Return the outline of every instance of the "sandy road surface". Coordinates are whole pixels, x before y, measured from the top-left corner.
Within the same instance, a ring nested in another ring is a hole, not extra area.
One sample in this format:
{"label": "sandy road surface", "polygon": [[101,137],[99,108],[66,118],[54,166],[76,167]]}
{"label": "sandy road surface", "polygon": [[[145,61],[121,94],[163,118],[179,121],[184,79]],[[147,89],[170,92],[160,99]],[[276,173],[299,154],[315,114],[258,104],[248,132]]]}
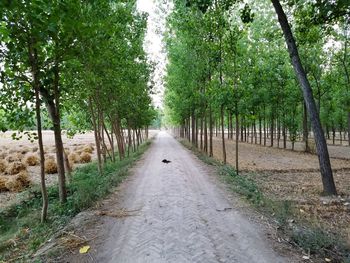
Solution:
{"label": "sandy road surface", "polygon": [[[209,174],[212,170],[193,155],[165,132],[160,132],[148,152],[135,169],[135,173],[128,181],[124,182],[118,194],[119,201],[118,205],[108,209],[117,209],[124,208],[133,212],[134,216],[129,216],[121,218],[108,218],[93,224],[100,241],[93,244],[89,256],[76,254],[69,257],[69,262],[118,262],[143,263],[174,262],[178,263],[195,262],[205,263],[210,262],[270,262],[292,262],[277,255],[271,247],[268,240],[256,224],[252,223],[239,210],[239,201],[230,200]],[[165,158],[172,161],[168,165],[160,161]]]}

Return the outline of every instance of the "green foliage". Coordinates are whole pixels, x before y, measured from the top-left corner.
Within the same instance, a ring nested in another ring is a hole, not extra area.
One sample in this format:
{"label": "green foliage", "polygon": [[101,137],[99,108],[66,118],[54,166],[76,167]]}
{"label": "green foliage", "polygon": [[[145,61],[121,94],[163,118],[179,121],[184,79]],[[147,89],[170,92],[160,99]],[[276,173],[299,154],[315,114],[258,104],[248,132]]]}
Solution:
{"label": "green foliage", "polygon": [[[266,126],[277,123],[286,130],[290,140],[295,143],[299,134],[303,134],[303,98],[292,67],[288,61],[290,60],[271,4],[263,1],[254,1],[255,4],[247,5],[233,1],[229,9],[224,8],[226,1],[216,1],[209,5],[205,12],[200,11],[194,0],[187,7],[178,3],[168,20],[167,47],[169,61],[165,83],[165,105],[168,122],[175,126],[184,126],[194,112],[195,119],[208,121],[209,111],[215,120],[220,114],[220,110],[223,106],[225,115],[237,113],[239,120],[243,126],[249,128],[260,125],[259,120],[264,122]],[[350,104],[350,75],[349,36],[350,38],[349,8],[341,1],[292,1],[289,12],[293,16],[292,23],[301,57],[311,83],[324,130],[348,131]],[[333,19],[319,23],[317,16],[328,16]],[[340,12],[347,15],[340,17]],[[338,25],[334,26],[335,21]]]}
{"label": "green foliage", "polygon": [[[6,125],[1,124],[1,129],[31,129],[35,128],[33,112],[34,90],[34,68],[39,82],[42,101],[47,105],[53,100],[55,87],[57,80],[59,90],[62,125],[72,135],[83,130],[91,130],[91,113],[88,107],[89,98],[92,98],[97,107],[104,112],[107,121],[117,115],[122,119],[128,119],[132,124],[133,128],[139,128],[150,124],[153,118],[150,95],[151,89],[150,79],[152,68],[148,63],[143,48],[143,43],[147,20],[146,15],[137,12],[135,1],[124,2],[119,0],[113,3],[104,0],[83,2],[79,1],[6,1],[1,3],[0,12],[3,18],[0,29],[1,50],[0,63],[4,66],[0,67],[2,86],[0,90],[0,108],[2,112],[1,120],[5,120]],[[42,107],[44,119],[44,128],[51,128],[51,121],[45,122],[50,116]]]}

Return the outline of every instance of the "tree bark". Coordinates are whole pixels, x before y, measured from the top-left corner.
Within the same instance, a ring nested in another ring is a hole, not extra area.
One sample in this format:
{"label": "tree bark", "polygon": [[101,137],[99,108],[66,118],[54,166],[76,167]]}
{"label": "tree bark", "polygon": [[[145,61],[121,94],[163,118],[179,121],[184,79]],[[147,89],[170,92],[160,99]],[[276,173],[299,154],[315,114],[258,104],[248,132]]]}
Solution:
{"label": "tree bark", "polygon": [[286,16],[279,0],[271,0],[275,9],[280,24],[283,32],[291,59],[293,67],[302,89],[304,99],[309,115],[314,134],[315,140],[319,161],[324,193],[330,195],[336,195],[337,193],[333,177],[326,140],[322,129],[318,112],[315,103],[311,87],[304,69],[301,62],[295,40]]}
{"label": "tree bark", "polygon": [[225,129],[224,122],[224,107],[225,106],[221,105],[221,112],[220,110],[221,116],[221,129],[222,135],[221,133],[222,139],[222,143],[223,159],[223,163],[226,164],[226,153],[225,138],[224,127]]}
{"label": "tree bark", "polygon": [[56,158],[58,175],[59,198],[61,203],[65,203],[67,199],[67,195],[66,186],[64,163],[63,150],[63,145],[61,133],[60,117],[60,113],[59,109],[60,105],[59,97],[60,99],[59,89],[58,84],[59,86],[59,76],[58,65],[56,61],[55,63],[54,69],[53,98],[49,93],[44,87],[41,87],[40,92],[43,97],[44,97],[47,108],[51,119],[53,124],[54,135],[56,150]]}
{"label": "tree bark", "polygon": [[237,176],[239,173],[239,163],[238,165],[239,157],[239,124],[239,119],[238,108],[238,104],[236,101],[235,107],[236,105],[235,116],[236,133],[235,140],[235,156],[236,166],[236,170]]}
{"label": "tree bark", "polygon": [[195,115],[194,110],[192,110],[191,117],[191,126],[192,134],[191,132],[192,140],[192,145],[195,146],[196,142],[195,133],[196,135],[195,130],[196,130],[195,123]]}
{"label": "tree bark", "polygon": [[98,161],[98,171],[101,176],[102,174],[102,161],[101,156],[100,141],[98,137],[98,131],[95,114],[93,104],[92,98],[90,96],[89,101],[89,105],[91,116],[92,123],[93,125],[95,142],[97,155]]}
{"label": "tree bark", "polygon": [[34,43],[29,43],[29,60],[31,67],[32,74],[33,80],[33,85],[35,93],[35,106],[37,126],[38,137],[38,141],[40,160],[40,175],[41,183],[42,205],[41,218],[41,222],[45,222],[47,219],[48,201],[48,197],[45,179],[45,160],[43,142],[42,134],[41,113],[40,105],[41,105],[39,93],[40,87],[37,64],[37,54],[36,50],[33,46]]}
{"label": "tree bark", "polygon": [[308,145],[309,140],[308,138],[309,134],[308,127],[308,120],[306,104],[304,102],[303,104],[303,140],[305,144],[305,152],[310,152],[309,143]]}
{"label": "tree bark", "polygon": [[212,157],[213,157],[213,127],[212,114],[212,110],[210,105],[209,112],[209,156]]}

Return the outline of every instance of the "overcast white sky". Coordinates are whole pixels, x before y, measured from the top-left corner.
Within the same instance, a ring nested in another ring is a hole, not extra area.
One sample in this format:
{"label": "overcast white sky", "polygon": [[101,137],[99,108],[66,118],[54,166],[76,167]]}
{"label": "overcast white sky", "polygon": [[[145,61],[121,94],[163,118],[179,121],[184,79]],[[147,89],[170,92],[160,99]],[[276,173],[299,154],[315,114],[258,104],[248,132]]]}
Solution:
{"label": "overcast white sky", "polygon": [[147,31],[145,39],[145,49],[148,54],[149,58],[152,62],[156,63],[156,67],[154,80],[156,85],[155,90],[156,94],[152,96],[155,106],[162,107],[162,101],[164,90],[163,82],[162,80],[165,73],[166,61],[166,55],[164,49],[164,44],[162,40],[165,27],[165,23],[166,15],[169,13],[170,9],[169,1],[159,0],[137,0],[137,7],[140,11],[149,13]]}

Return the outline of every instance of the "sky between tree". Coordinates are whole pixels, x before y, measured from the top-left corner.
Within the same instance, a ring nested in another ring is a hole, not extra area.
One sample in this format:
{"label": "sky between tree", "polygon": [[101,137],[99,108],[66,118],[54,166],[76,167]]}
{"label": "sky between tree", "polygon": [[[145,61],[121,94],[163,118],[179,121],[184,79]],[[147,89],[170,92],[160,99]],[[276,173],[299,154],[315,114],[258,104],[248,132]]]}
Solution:
{"label": "sky between tree", "polygon": [[163,78],[166,68],[167,58],[164,46],[163,35],[165,29],[166,15],[170,12],[171,8],[171,4],[166,1],[152,0],[137,0],[137,7],[139,11],[148,13],[149,17],[148,18],[147,31],[145,39],[145,49],[148,54],[149,58],[155,65],[155,73],[153,79],[155,83],[155,92],[157,93],[152,96],[154,103],[156,107],[162,107],[163,103],[163,95],[164,91]]}

